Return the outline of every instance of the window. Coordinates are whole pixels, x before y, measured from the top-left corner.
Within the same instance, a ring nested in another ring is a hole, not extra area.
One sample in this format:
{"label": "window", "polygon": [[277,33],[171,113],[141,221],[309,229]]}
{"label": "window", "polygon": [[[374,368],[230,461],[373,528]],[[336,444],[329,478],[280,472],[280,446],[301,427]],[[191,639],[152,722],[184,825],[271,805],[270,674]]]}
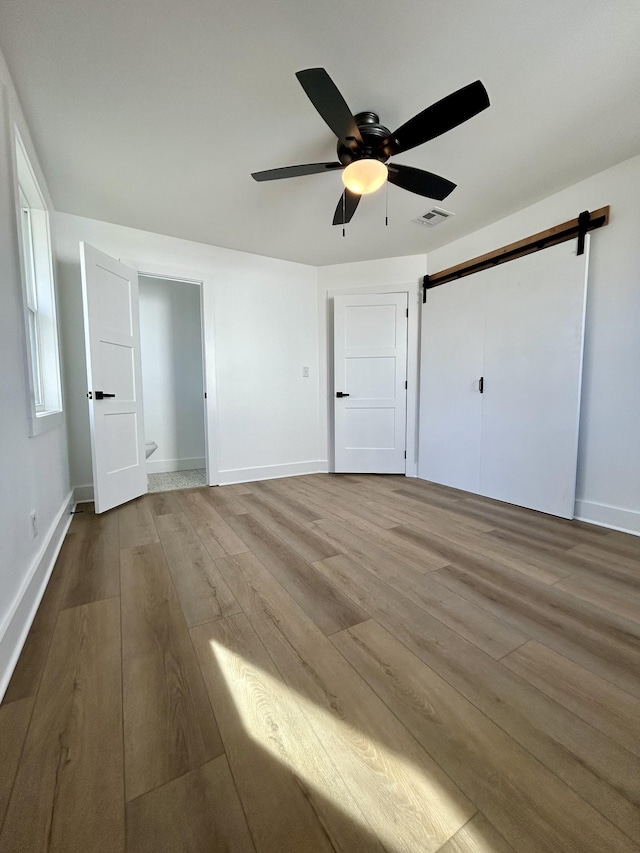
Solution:
{"label": "window", "polygon": [[15,141],[15,157],[17,182],[18,224],[25,319],[26,353],[30,383],[30,413],[31,433],[35,435],[61,422],[62,406],[53,266],[48,211],[20,136],[16,130]]}

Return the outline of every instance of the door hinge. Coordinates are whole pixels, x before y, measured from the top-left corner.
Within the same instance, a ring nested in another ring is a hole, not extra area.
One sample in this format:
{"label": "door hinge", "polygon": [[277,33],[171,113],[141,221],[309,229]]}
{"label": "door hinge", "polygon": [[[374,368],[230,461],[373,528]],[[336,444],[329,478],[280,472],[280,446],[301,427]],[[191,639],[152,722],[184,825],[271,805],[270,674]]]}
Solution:
{"label": "door hinge", "polygon": [[407,307],[406,312],[406,316],[408,319],[409,315],[409,310]]}
{"label": "door hinge", "polygon": [[408,388],[408,382],[409,381],[405,380],[405,390],[409,389]]}
{"label": "door hinge", "polygon": [[404,458],[406,459],[407,457],[407,453],[405,449],[404,454]]}
{"label": "door hinge", "polygon": [[204,392],[204,398],[207,399],[207,392]]}

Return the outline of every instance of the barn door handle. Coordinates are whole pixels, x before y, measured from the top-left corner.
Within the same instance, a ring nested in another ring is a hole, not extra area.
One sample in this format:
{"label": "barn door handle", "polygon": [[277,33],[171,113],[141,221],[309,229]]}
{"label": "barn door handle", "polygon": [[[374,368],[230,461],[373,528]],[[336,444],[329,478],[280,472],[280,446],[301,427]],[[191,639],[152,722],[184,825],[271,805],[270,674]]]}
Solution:
{"label": "barn door handle", "polygon": [[96,391],[94,392],[90,391],[87,395],[89,399],[101,400],[105,398],[115,398],[115,394],[106,393],[101,391]]}
{"label": "barn door handle", "polygon": [[484,385],[484,377],[480,377],[478,384],[478,389],[481,394],[483,393]]}
{"label": "barn door handle", "polygon": [[351,395],[349,393],[341,392],[337,392],[336,395],[337,398],[347,397]]}

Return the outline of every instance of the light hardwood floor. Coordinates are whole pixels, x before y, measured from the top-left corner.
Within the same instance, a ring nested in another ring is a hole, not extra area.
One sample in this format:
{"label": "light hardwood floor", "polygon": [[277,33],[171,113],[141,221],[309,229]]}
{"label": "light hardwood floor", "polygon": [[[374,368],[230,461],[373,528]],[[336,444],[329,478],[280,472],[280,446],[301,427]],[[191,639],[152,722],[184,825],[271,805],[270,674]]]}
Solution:
{"label": "light hardwood floor", "polygon": [[5,853],[169,853],[180,851],[247,853],[506,853],[510,851],[596,853],[640,851],[640,538],[546,516],[404,477],[314,475],[246,485],[153,494],[98,517],[87,504],[74,519],[0,711],[0,852]]}

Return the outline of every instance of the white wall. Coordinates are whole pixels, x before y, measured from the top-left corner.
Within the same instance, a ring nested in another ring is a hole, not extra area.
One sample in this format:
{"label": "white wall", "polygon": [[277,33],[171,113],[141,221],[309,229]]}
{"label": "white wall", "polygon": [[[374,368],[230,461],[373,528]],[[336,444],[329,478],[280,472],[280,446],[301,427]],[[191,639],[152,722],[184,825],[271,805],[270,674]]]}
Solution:
{"label": "white wall", "polygon": [[[220,483],[315,471],[326,467],[326,457],[319,454],[317,274],[316,268],[206,245],[65,214],[56,214],[59,284],[60,288],[71,455],[72,482],[77,486],[91,484],[91,473],[78,244],[82,240],[142,271],[203,282],[207,388],[211,400],[217,397],[217,417],[209,419],[209,437],[214,446]],[[302,366],[310,367],[310,378],[302,378]]]}
{"label": "white wall", "polygon": [[390,291],[404,291],[408,293],[409,314],[407,379],[408,383],[407,410],[407,476],[417,476],[417,417],[418,387],[418,326],[420,283],[426,271],[426,256],[422,254],[386,259],[324,266],[318,269],[319,350],[321,355],[319,392],[320,396],[320,440],[326,457],[329,461],[329,470],[333,470],[333,420],[334,416],[333,399],[333,348],[332,344],[333,324],[333,293],[356,291],[371,292]]}
{"label": "white wall", "polygon": [[203,468],[205,464],[204,399],[203,356],[201,326],[200,285],[192,282],[175,281],[141,276],[139,280],[139,307],[145,432],[146,439],[155,441],[159,447],[147,462],[147,472],[153,473]]}
{"label": "white wall", "polygon": [[[19,257],[9,142],[13,119],[17,124],[48,205],[52,207],[20,107],[3,59],[0,54],[0,89],[4,90],[0,103],[0,451],[0,531],[2,538],[0,553],[0,699],[3,693],[43,590],[69,519],[70,486],[68,473],[66,433],[64,423],[34,437],[28,435],[28,393]],[[39,532],[37,538],[32,538],[29,514],[36,510]]]}
{"label": "white wall", "polygon": [[[513,215],[429,254],[428,261],[429,272],[433,273],[575,217],[583,210],[611,205],[610,225],[592,234],[589,271],[576,511],[578,517],[640,534],[640,155],[598,174]],[[429,388],[422,387],[422,405],[428,405]]]}

